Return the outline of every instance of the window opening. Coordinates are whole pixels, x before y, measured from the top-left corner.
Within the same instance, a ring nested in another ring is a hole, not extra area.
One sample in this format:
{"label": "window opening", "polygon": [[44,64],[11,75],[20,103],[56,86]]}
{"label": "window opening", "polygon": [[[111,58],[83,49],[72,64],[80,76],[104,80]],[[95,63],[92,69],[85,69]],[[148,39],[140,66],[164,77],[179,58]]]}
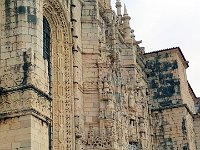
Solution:
{"label": "window opening", "polygon": [[48,70],[49,86],[49,95],[51,95],[51,29],[49,24],[46,18],[44,16],[43,18],[43,57],[46,61],[47,59]]}

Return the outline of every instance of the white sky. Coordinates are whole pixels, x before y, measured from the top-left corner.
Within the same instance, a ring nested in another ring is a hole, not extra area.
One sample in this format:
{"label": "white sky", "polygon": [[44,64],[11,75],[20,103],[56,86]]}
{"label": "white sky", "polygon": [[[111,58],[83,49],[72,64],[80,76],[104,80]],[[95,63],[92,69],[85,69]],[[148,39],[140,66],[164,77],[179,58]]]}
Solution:
{"label": "white sky", "polygon": [[[187,70],[188,79],[193,89],[197,96],[200,96],[200,65],[200,47],[200,0],[121,0],[123,6],[125,2],[128,12],[131,17],[131,27],[135,30],[136,40],[141,40],[144,42],[140,46],[144,46],[147,52],[169,48],[174,47],[180,47],[183,53],[188,61],[190,66]],[[112,4],[115,8],[115,0],[112,0]],[[123,14],[123,8],[122,11]]]}

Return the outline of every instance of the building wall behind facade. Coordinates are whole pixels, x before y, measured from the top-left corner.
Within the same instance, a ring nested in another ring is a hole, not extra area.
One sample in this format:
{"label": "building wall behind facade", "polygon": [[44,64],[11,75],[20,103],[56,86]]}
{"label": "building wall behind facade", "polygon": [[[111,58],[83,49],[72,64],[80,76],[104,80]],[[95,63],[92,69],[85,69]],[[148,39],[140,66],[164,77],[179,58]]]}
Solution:
{"label": "building wall behind facade", "polygon": [[154,139],[158,145],[157,149],[174,149],[178,148],[189,149],[196,149],[194,138],[195,136],[193,124],[193,114],[196,113],[194,107],[194,98],[189,86],[186,75],[186,69],[188,65],[186,61],[179,48],[173,48],[171,49],[163,50],[146,54],[147,65],[146,69],[149,83],[150,87],[150,92],[151,96],[150,99],[151,109],[153,113],[153,123],[155,127],[154,132]]}
{"label": "building wall behind facade", "polygon": [[164,149],[162,150],[169,149],[196,149],[195,140],[195,136],[193,124],[193,118],[190,113],[188,113],[187,109],[184,107],[178,107],[176,108],[168,109],[164,109],[159,111],[155,111],[153,112],[154,132],[154,141],[155,149]]}

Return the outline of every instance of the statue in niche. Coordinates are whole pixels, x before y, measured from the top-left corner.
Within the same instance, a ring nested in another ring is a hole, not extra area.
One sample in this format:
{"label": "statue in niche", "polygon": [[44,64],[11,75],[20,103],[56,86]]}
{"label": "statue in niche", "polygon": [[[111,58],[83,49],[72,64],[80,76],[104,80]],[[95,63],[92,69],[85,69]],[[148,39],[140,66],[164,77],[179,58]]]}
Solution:
{"label": "statue in niche", "polygon": [[115,89],[113,85],[111,83],[109,87],[110,92],[108,92],[112,95],[111,98],[114,102],[115,96],[114,98],[114,93]]}
{"label": "statue in niche", "polygon": [[97,59],[98,64],[103,64],[105,62],[105,58],[103,56],[102,51],[99,57],[98,55],[98,61]]}
{"label": "statue in niche", "polygon": [[124,94],[124,105],[127,109],[128,107],[128,91],[126,90]]}
{"label": "statue in niche", "polygon": [[76,139],[76,150],[82,150],[82,143],[81,139]]}
{"label": "statue in niche", "polygon": [[128,77],[127,80],[127,89],[130,90],[133,88],[132,83],[133,81],[131,77]]}
{"label": "statue in niche", "polygon": [[139,87],[141,88],[137,89],[137,91],[138,95],[137,93],[138,99],[137,97],[138,102],[142,103],[140,104],[144,103],[144,99],[146,98],[146,89],[143,87]]}
{"label": "statue in niche", "polygon": [[102,81],[99,81],[98,84],[99,93],[102,94],[103,90],[102,92],[103,88],[103,84]]}
{"label": "statue in niche", "polygon": [[144,100],[144,99],[146,96],[146,88],[145,88],[143,83],[142,80],[142,79],[138,73],[137,77],[137,81],[136,79],[137,84],[137,88],[136,91],[137,89],[137,94],[138,100]]}
{"label": "statue in niche", "polygon": [[103,87],[103,96],[105,99],[109,99],[107,98],[111,99],[115,98],[113,97],[114,95],[113,96],[114,92],[114,89],[110,81],[106,78],[104,78]]}
{"label": "statue in niche", "polygon": [[139,120],[139,125],[143,132],[145,129],[145,125],[146,127],[145,120],[143,117],[140,117]]}
{"label": "statue in niche", "polygon": [[101,110],[99,114],[99,118],[101,119],[105,119],[106,117],[105,110]]}
{"label": "statue in niche", "polygon": [[113,99],[109,99],[108,102],[108,103],[106,107],[106,117],[108,118],[112,118],[113,120],[114,116],[114,111],[115,109]]}
{"label": "statue in niche", "polygon": [[135,94],[133,90],[131,90],[129,94],[128,101],[128,105],[130,108],[134,108],[135,106]]}
{"label": "statue in niche", "polygon": [[109,88],[109,82],[105,80],[103,83],[103,93],[105,97],[109,94],[110,89]]}
{"label": "statue in niche", "polygon": [[142,91],[142,97],[145,98],[146,96],[147,91],[145,87],[143,87],[141,93]]}
{"label": "statue in niche", "polygon": [[128,94],[127,89],[125,85],[122,85],[122,93],[124,97],[124,101],[123,101],[125,108],[128,108]]}
{"label": "statue in niche", "polygon": [[74,119],[76,120],[74,120],[75,122],[75,134],[76,138],[81,138],[82,136],[82,132],[81,127],[80,118],[77,114]]}
{"label": "statue in niche", "polygon": [[112,136],[112,127],[107,126],[105,127],[106,135],[109,136],[107,137]]}

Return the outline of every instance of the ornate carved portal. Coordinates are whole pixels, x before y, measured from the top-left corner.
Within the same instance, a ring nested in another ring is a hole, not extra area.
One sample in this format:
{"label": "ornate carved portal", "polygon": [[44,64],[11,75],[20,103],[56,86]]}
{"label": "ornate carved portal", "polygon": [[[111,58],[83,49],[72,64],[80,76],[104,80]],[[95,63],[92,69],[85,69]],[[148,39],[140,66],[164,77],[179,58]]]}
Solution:
{"label": "ornate carved portal", "polygon": [[52,95],[53,99],[52,104],[52,116],[53,120],[52,125],[53,125],[52,134],[52,144],[54,150],[74,149],[73,146],[74,144],[72,127],[73,121],[73,109],[72,98],[73,100],[72,93],[72,78],[71,80],[72,74],[72,60],[71,47],[70,30],[69,24],[65,15],[66,11],[62,9],[62,5],[58,1],[54,0],[45,0],[43,6],[43,14],[47,19],[50,25],[51,29],[51,48],[52,54],[51,52],[52,72]]}

